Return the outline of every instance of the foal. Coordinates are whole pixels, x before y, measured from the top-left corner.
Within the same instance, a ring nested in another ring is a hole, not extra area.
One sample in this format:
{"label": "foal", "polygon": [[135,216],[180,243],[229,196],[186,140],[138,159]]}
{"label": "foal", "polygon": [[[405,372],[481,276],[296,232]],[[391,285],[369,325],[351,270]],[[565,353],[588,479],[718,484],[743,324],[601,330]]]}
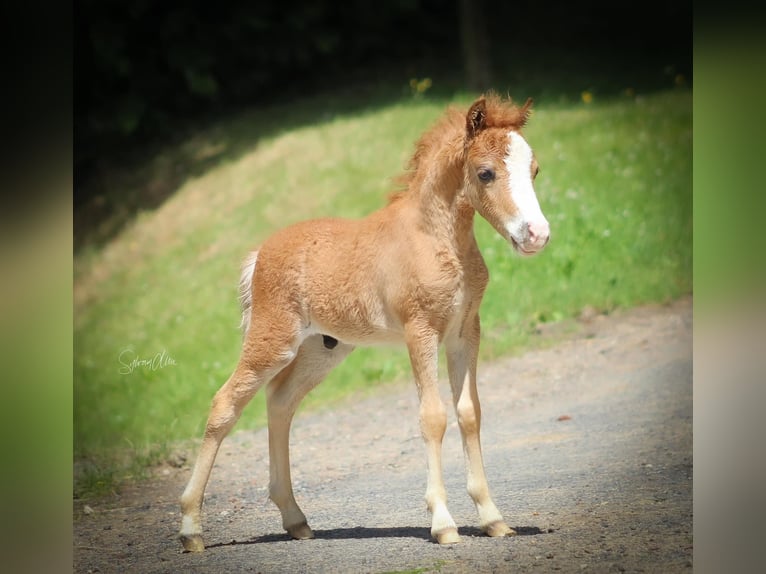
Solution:
{"label": "foal", "polygon": [[519,108],[491,93],[475,101],[466,114],[452,109],[419,140],[404,180],[405,190],[393,196],[388,205],[360,220],[322,219],[298,223],[274,234],[246,259],[240,281],[244,338],[241,356],[233,374],[214,396],[199,455],[189,482],[181,498],[182,518],[180,537],[186,551],[204,550],[200,515],[204,491],[220,444],[255,393],[266,384],[270,467],[269,496],[281,511],[283,527],[296,540],[314,537],[293,495],[289,459],[289,428],[299,402],[357,346],[403,342],[407,346],[420,401],[420,425],[426,448],[428,475],[425,499],[432,516],[431,536],[441,544],[459,542],[458,529],[446,506],[446,493],[442,477],[441,448],[447,417],[437,386],[438,344],[445,344],[450,384],[466,457],[467,489],[477,508],[481,527],[490,537],[516,534],[506,523],[490,497],[482,459],[479,434],[481,414],[476,384],[476,368],[480,335],[479,308],[489,275],[472,230],[475,211],[481,214],[522,256],[539,252],[549,241],[549,225],[541,211],[532,185],[539,166],[520,131],[528,118],[531,101]]}

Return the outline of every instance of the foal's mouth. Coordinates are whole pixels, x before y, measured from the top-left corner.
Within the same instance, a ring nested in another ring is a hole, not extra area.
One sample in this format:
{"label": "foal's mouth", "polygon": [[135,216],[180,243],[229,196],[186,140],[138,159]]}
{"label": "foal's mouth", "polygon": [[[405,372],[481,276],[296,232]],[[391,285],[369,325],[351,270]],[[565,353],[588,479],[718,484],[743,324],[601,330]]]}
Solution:
{"label": "foal's mouth", "polygon": [[529,249],[523,246],[512,237],[511,238],[511,242],[513,247],[516,252],[523,256],[528,257],[536,254],[543,248],[545,244],[539,247]]}

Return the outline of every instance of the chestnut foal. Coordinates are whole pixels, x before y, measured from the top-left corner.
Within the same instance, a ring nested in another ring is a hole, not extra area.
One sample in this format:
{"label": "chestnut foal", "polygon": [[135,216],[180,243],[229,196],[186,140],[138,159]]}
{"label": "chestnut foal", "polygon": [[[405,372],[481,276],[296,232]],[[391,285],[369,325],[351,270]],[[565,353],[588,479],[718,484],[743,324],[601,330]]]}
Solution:
{"label": "chestnut foal", "polygon": [[428,475],[425,499],[432,516],[431,534],[441,545],[460,541],[456,525],[447,508],[440,453],[447,417],[437,387],[438,345],[445,344],[450,384],[466,457],[467,489],[476,506],[481,528],[490,536],[514,535],[490,497],[482,459],[479,433],[481,413],[477,391],[476,369],[480,335],[479,307],[489,276],[473,232],[474,213],[479,212],[522,256],[539,252],[549,241],[549,225],[538,204],[533,185],[539,165],[520,131],[529,116],[531,101],[519,108],[491,93],[476,100],[466,114],[452,109],[420,139],[403,180],[406,189],[392,196],[388,205],[360,220],[322,219],[297,223],[273,235],[245,260],[241,282],[244,340],[241,355],[233,374],[215,395],[193,474],[181,498],[182,518],[180,537],[186,551],[204,550],[200,517],[203,495],[219,446],[255,393],[266,384],[270,467],[269,495],[281,512],[284,529],[296,540],[314,537],[293,495],[289,459],[289,430],[297,405],[355,346],[405,342],[408,350],[420,401],[420,425],[426,448]]}

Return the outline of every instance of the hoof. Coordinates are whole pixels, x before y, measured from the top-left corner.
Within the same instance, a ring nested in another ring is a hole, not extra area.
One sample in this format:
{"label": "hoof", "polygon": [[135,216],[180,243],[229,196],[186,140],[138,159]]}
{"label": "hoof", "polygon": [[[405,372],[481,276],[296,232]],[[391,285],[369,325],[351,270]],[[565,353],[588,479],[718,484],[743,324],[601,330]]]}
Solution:
{"label": "hoof", "polygon": [[203,552],[205,547],[201,535],[181,535],[180,539],[184,548],[188,552]]}
{"label": "hoof", "polygon": [[518,533],[512,529],[503,521],[497,521],[487,525],[483,528],[485,532],[488,536],[493,537],[514,536]]}
{"label": "hoof", "polygon": [[436,533],[432,533],[433,538],[441,545],[460,543],[460,537],[456,528],[446,528]]}
{"label": "hoof", "polygon": [[294,539],[301,540],[310,539],[314,539],[314,533],[306,522],[286,528],[289,535]]}

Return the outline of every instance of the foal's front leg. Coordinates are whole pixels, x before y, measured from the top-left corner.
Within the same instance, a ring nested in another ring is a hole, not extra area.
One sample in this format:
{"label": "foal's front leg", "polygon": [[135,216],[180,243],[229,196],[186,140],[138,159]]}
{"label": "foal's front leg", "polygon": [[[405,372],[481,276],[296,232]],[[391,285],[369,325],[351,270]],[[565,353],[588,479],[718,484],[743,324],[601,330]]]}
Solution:
{"label": "foal's front leg", "polygon": [[466,463],[467,489],[476,506],[479,516],[481,529],[490,536],[504,536],[517,534],[506,524],[491,498],[484,468],[480,439],[481,411],[476,382],[477,359],[480,335],[479,317],[477,316],[464,325],[462,334],[451,337],[446,340],[446,352],[449,376],[455,409],[461,434]]}
{"label": "foal's front leg", "polygon": [[456,543],[460,541],[456,525],[447,508],[446,501],[446,490],[443,483],[441,457],[442,443],[447,421],[446,410],[438,392],[438,335],[426,327],[413,327],[407,331],[407,344],[420,401],[420,426],[427,450],[428,483],[425,497],[428,509],[432,514],[431,536],[440,544]]}

